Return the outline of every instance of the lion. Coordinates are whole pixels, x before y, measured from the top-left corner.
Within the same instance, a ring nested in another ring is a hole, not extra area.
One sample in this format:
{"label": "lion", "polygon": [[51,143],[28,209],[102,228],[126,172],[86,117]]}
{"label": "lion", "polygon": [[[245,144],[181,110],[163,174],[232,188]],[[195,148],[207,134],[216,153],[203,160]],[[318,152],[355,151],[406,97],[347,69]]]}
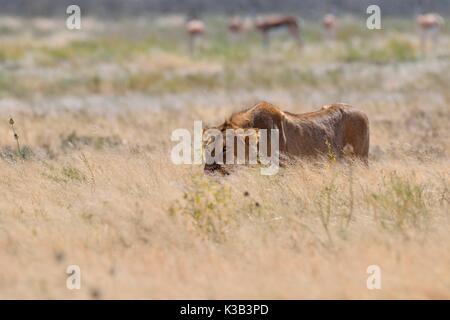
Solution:
{"label": "lion", "polygon": [[[252,107],[240,112],[235,113],[221,125],[213,128],[224,136],[218,149],[222,149],[223,158],[226,153],[225,135],[227,130],[254,129],[251,134],[258,139],[261,129],[266,129],[268,133],[267,146],[270,151],[271,129],[277,130],[278,136],[279,155],[283,158],[297,157],[303,159],[314,159],[332,154],[337,160],[342,159],[346,156],[351,156],[368,165],[369,140],[369,123],[368,118],[364,112],[344,103],[336,103],[323,106],[320,110],[301,114],[296,114],[284,111],[270,103],[262,101]],[[204,168],[205,172],[212,172],[217,171],[228,174],[223,163],[207,163]],[[208,138],[204,140],[205,145],[217,143],[216,139]],[[246,144],[251,140],[247,139]]]}

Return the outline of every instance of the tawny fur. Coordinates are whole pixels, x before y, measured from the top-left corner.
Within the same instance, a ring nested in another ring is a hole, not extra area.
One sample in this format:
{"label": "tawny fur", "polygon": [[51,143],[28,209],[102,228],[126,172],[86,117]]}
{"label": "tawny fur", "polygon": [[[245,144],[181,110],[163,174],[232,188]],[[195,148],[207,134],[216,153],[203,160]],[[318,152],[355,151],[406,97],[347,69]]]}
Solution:
{"label": "tawny fur", "polygon": [[278,129],[280,138],[279,145],[281,155],[305,158],[317,157],[333,153],[338,160],[344,156],[344,148],[348,145],[352,147],[353,156],[367,164],[369,147],[369,122],[365,113],[346,104],[340,103],[325,105],[318,111],[301,114],[286,112],[267,102],[261,102],[250,108],[234,114],[217,128],[223,132],[227,129],[249,128],[262,129]]}

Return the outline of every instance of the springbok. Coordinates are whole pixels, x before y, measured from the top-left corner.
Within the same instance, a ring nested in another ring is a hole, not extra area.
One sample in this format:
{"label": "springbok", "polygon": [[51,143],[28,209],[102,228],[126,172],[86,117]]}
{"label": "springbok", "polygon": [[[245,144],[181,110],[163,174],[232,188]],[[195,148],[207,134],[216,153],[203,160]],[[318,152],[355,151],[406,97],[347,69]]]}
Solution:
{"label": "springbok", "polygon": [[188,33],[189,41],[189,50],[191,55],[195,53],[195,48],[197,40],[200,37],[205,33],[205,25],[202,20],[195,19],[191,20],[186,23],[186,32]]}
{"label": "springbok", "polygon": [[244,24],[242,20],[238,17],[235,17],[231,18],[228,24],[228,30],[230,34],[232,40],[236,40],[240,34],[244,31]]}
{"label": "springbok", "polygon": [[230,19],[228,26],[229,31],[233,34],[237,34],[242,32],[244,28],[244,25],[241,19],[237,17],[232,17],[234,18]]}
{"label": "springbok", "polygon": [[262,34],[263,44],[264,47],[269,47],[270,45],[269,32],[276,29],[283,28],[288,28],[289,32],[294,39],[300,47],[302,44],[302,42],[299,23],[297,17],[293,16],[268,16],[270,17],[257,18],[255,25],[256,29]]}
{"label": "springbok", "polygon": [[327,40],[333,40],[335,39],[336,31],[338,26],[338,22],[336,18],[333,14],[326,14],[323,18],[322,23],[324,28],[325,34],[325,36]]}
{"label": "springbok", "polygon": [[416,21],[419,29],[420,39],[420,43],[421,49],[423,53],[427,53],[430,49],[432,52],[437,43],[438,37],[440,30],[444,23],[444,19],[440,15],[433,13],[428,13],[426,14],[421,14],[417,16]]}

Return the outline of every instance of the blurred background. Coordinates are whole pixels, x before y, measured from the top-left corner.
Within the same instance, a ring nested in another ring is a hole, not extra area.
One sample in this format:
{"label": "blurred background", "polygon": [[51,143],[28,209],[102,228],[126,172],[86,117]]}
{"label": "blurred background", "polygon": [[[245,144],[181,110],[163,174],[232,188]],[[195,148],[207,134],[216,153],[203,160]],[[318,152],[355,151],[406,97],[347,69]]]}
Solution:
{"label": "blurred background", "polygon": [[228,14],[243,13],[247,14],[269,12],[275,11],[279,12],[300,14],[305,17],[314,18],[320,17],[321,11],[334,10],[340,13],[348,13],[359,14],[364,13],[368,6],[373,4],[381,6],[384,14],[389,15],[411,15],[421,8],[434,11],[450,13],[450,2],[446,0],[318,0],[281,0],[277,1],[265,0],[187,0],[183,1],[177,0],[130,0],[126,1],[118,0],[80,0],[76,1],[64,0],[1,0],[2,14],[55,16],[65,12],[66,7],[71,4],[78,4],[89,14],[112,16],[178,13],[183,14],[187,13],[198,14],[214,13]]}
{"label": "blurred background", "polygon": [[[179,0],[69,0],[0,0],[0,298],[250,298],[449,298],[449,236],[450,72],[450,0],[377,0]],[[328,103],[346,102],[366,112],[370,121],[370,169],[357,166],[349,170],[331,159],[322,163],[303,163],[285,168],[273,177],[260,176],[258,168],[243,166],[227,178],[205,177],[202,166],[175,165],[170,161],[171,133],[178,128],[193,129],[193,121],[202,120],[205,125],[219,125],[226,117],[263,99],[295,114],[314,110]],[[367,266],[375,263],[383,267],[383,290],[366,290]],[[80,264],[83,282],[81,290],[67,290],[65,270],[68,264]],[[66,28],[68,4],[78,4],[81,9],[81,30]],[[367,6],[374,4],[381,6],[381,30],[367,29]]]}
{"label": "blurred background", "polygon": [[[413,79],[428,77],[430,69],[436,68],[442,71],[448,65],[436,67],[449,58],[449,24],[442,23],[437,28],[421,29],[417,21],[419,13],[436,12],[444,21],[449,13],[450,2],[445,0],[418,0],[372,1],[332,0],[327,1],[297,0],[272,1],[264,0],[232,1],[189,0],[185,1],[164,0],[103,1],[0,0],[0,106],[37,106],[45,97],[45,105],[80,106],[95,101],[115,97],[102,105],[125,105],[120,99],[126,94],[135,98],[131,104],[157,107],[190,103],[202,106],[206,103],[218,105],[228,104],[245,105],[263,97],[290,108],[297,108],[303,104],[314,105],[337,101],[359,104],[371,96],[383,99],[395,96],[386,94],[417,83]],[[255,26],[273,16],[278,17],[289,17],[295,20],[293,31],[288,24],[265,33]],[[74,3],[81,7],[81,30],[69,30],[66,26],[66,7]],[[377,4],[381,7],[382,30],[369,30],[366,26],[368,4]],[[325,27],[327,16],[332,18],[330,28]],[[188,25],[191,19],[195,19],[193,26]],[[232,23],[238,28],[232,32]],[[301,37],[301,49],[297,44]],[[403,68],[394,71],[402,63]],[[410,62],[421,64],[420,68]]]}

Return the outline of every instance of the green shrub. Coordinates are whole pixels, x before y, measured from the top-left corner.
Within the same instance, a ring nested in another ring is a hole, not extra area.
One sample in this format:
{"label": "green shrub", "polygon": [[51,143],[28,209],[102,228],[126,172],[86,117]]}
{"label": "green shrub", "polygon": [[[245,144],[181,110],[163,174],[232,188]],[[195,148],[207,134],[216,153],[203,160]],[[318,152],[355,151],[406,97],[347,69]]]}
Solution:
{"label": "green shrub", "polygon": [[213,180],[208,179],[202,176],[195,176],[192,181],[192,185],[190,185],[184,193],[182,200],[176,202],[169,210],[172,216],[176,216],[180,215],[188,218],[194,225],[198,231],[209,239],[216,241],[224,241],[228,229],[237,222],[235,212],[230,206],[231,200],[231,191],[229,187]]}
{"label": "green shrub", "polygon": [[410,178],[398,176],[396,173],[391,173],[388,177],[383,179],[382,189],[378,192],[372,193],[369,198],[369,202],[375,213],[376,218],[383,228],[391,230],[404,230],[411,227],[416,228],[422,228],[426,226],[428,211],[424,194],[424,186],[416,183]]}

